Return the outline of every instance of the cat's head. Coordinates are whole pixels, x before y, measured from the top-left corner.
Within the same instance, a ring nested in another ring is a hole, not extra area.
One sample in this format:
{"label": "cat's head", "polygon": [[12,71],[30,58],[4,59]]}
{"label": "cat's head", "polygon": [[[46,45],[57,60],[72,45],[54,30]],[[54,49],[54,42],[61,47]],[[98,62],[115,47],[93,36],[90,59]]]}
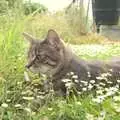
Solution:
{"label": "cat's head", "polygon": [[53,75],[61,68],[63,63],[64,63],[64,44],[62,40],[60,38],[58,34],[54,30],[50,29],[47,34],[44,40],[38,40],[34,37],[30,35],[27,33],[23,33],[24,37],[29,41],[30,45],[28,52],[28,64],[25,66],[31,71],[35,73],[42,73],[48,75]]}

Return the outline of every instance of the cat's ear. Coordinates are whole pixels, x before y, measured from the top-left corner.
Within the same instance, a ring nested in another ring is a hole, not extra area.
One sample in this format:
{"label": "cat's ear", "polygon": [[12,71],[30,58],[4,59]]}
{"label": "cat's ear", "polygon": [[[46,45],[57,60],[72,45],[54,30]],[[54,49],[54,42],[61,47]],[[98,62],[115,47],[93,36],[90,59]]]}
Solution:
{"label": "cat's ear", "polygon": [[59,36],[55,30],[51,29],[48,30],[47,38],[54,38],[52,39],[56,38],[59,38]]}
{"label": "cat's ear", "polygon": [[31,35],[25,32],[22,33],[26,40],[30,42],[28,43],[32,43],[31,44],[35,42],[35,37],[34,37]]}
{"label": "cat's ear", "polygon": [[47,39],[50,44],[54,46],[55,44],[55,46],[60,43],[60,39],[59,36],[55,30],[51,29],[49,31],[48,29]]}

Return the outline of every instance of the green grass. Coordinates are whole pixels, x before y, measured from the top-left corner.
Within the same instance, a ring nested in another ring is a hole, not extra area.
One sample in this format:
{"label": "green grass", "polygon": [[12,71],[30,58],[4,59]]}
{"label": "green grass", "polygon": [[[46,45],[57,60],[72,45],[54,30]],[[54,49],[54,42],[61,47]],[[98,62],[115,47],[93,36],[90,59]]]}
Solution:
{"label": "green grass", "polygon": [[[120,44],[109,45],[97,44],[105,41],[102,37],[92,34],[85,36],[78,36],[74,35],[74,32],[70,29],[72,29],[67,23],[64,17],[63,18],[60,12],[58,15],[51,16],[47,15],[27,16],[29,17],[21,16],[10,16],[6,15],[4,16],[0,16],[0,75],[0,119],[3,120],[62,120],[88,120],[86,119],[95,120],[99,119],[112,120],[119,120],[120,118],[119,111],[120,113],[120,99],[119,90],[114,96],[110,96],[100,103],[94,102],[92,94],[80,96],[78,98],[74,97],[74,99],[68,99],[66,100],[62,98],[56,98],[52,96],[52,93],[44,98],[42,95],[38,94],[40,80],[43,78],[39,78],[37,74],[35,75],[29,72],[32,83],[24,83],[24,73],[25,69],[24,67],[26,59],[26,55],[27,43],[23,40],[22,31],[26,31],[40,38],[44,37],[46,33],[49,28],[55,28],[58,32],[67,43],[80,44],[71,46],[74,52],[82,58],[85,59],[106,59],[120,54]],[[116,95],[119,99],[115,100]],[[43,98],[45,101],[43,106]]]}

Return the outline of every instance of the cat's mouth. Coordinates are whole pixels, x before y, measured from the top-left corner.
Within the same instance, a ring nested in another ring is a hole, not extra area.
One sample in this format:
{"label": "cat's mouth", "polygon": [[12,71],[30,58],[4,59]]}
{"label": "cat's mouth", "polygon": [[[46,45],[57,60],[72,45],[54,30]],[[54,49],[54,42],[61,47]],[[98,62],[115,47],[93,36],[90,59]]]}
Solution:
{"label": "cat's mouth", "polygon": [[25,67],[31,71],[31,72],[36,73],[40,73],[48,75],[52,74],[51,73],[51,68],[47,67],[49,66],[44,66],[40,65],[42,66],[39,65],[39,67],[34,67],[34,62],[33,61],[29,63],[25,66]]}
{"label": "cat's mouth", "polygon": [[31,67],[29,69],[32,73],[36,73],[36,74],[40,73],[44,74],[48,76],[51,75],[51,70],[47,68],[39,68],[41,67],[37,68]]}
{"label": "cat's mouth", "polygon": [[36,59],[36,56],[34,57],[33,58],[30,62],[27,62],[29,63],[24,66],[28,69],[33,66],[34,63]]}

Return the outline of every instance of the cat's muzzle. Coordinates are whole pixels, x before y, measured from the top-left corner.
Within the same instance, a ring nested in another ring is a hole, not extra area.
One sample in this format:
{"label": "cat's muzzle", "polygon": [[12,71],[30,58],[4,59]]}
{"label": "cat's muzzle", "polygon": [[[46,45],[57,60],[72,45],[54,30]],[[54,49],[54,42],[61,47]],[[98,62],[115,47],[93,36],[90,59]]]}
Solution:
{"label": "cat's muzzle", "polygon": [[34,63],[36,59],[36,57],[34,57],[26,66],[25,64],[25,68],[29,69]]}

